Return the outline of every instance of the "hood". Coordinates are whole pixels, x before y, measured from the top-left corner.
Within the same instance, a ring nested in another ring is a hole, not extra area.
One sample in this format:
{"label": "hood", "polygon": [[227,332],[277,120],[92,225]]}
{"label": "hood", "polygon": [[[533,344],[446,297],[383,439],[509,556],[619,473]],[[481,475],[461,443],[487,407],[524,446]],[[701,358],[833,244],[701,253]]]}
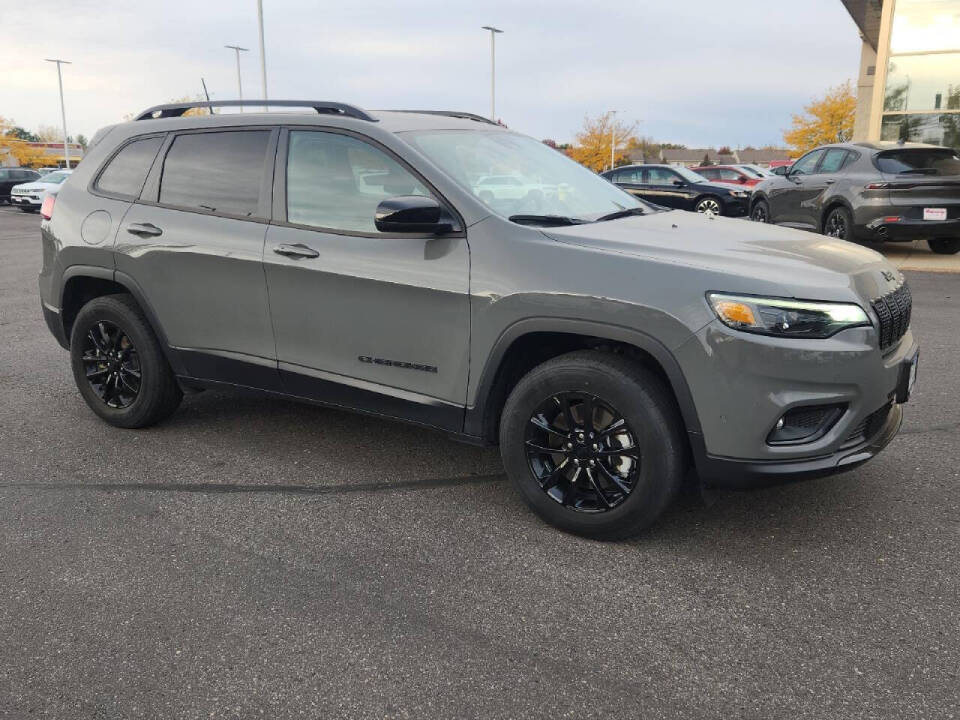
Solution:
{"label": "hood", "polygon": [[705,181],[694,183],[695,186],[701,188],[705,187],[729,192],[730,191],[740,189],[749,189],[750,186],[746,184],[734,183],[727,183],[715,181]]}
{"label": "hood", "polygon": [[862,300],[870,301],[893,290],[902,283],[902,275],[879,253],[858,245],[808,232],[732,218],[706,216],[702,214],[675,210],[611,221],[547,229],[543,231],[557,241],[674,265],[683,265],[715,272],[718,276],[715,287],[704,287],[702,291],[721,290],[811,299],[849,301],[851,290]]}
{"label": "hood", "polygon": [[42,192],[48,190],[53,187],[57,187],[58,183],[44,183],[36,181],[32,181],[30,182],[16,185],[11,189],[15,189],[33,192]]}

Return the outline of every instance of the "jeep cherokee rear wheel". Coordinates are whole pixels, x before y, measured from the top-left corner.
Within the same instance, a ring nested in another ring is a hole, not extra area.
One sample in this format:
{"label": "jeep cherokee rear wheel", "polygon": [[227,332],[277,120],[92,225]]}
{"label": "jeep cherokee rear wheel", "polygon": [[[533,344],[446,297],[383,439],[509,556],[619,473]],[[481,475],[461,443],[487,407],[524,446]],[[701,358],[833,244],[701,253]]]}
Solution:
{"label": "jeep cherokee rear wheel", "polygon": [[566,531],[597,538],[614,539],[634,535],[654,522],[678,491],[685,467],[682,424],[669,391],[655,374],[626,357],[593,351],[577,351],[546,362],[530,371],[511,392],[503,411],[500,429],[501,454],[507,472],[532,510],[546,521]]}
{"label": "jeep cherokee rear wheel", "polygon": [[70,347],[72,368],[79,391],[92,410],[105,421],[118,427],[137,428],[152,425],[170,415],[180,404],[182,393],[154,334],[141,310],[132,297],[124,294],[94,298],[80,309],[72,329]]}

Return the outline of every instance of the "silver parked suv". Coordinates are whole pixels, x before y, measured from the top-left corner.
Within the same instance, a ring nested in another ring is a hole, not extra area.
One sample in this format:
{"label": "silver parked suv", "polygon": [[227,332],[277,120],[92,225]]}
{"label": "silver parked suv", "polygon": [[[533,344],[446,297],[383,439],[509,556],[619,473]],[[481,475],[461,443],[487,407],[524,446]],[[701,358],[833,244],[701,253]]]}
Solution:
{"label": "silver parked suv", "polygon": [[[98,416],[119,427],[144,427],[171,415],[184,393],[211,387],[239,386],[418,423],[467,441],[500,446],[505,468],[532,509],[557,527],[596,537],[623,537],[651,524],[672,499],[689,467],[710,484],[746,484],[755,478],[829,473],[871,459],[897,432],[915,374],[918,348],[910,329],[911,297],[903,277],[877,253],[852,244],[783,228],[657,208],[638,200],[547,146],[468,113],[369,111],[338,103],[275,101],[290,111],[181,117],[193,104],[161,106],[98,133],[83,162],[43,211],[40,292],[46,322],[70,356],[79,392]],[[481,181],[492,176],[514,179],[524,193],[490,193]]]}

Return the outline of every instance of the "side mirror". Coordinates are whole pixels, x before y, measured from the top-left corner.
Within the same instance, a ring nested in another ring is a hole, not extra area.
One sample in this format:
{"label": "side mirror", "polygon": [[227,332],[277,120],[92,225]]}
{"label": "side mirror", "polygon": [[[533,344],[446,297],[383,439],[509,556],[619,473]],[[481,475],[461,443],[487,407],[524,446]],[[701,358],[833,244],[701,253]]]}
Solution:
{"label": "side mirror", "polygon": [[746,183],[748,182],[748,178],[744,176],[740,176],[739,178],[739,182],[742,184]]}
{"label": "side mirror", "polygon": [[675,179],[672,184],[677,187],[681,187],[687,184],[684,180]]}
{"label": "side mirror", "polygon": [[453,231],[453,225],[448,221],[442,219],[443,210],[440,204],[432,197],[408,195],[388,198],[379,203],[375,215],[375,226],[380,232],[401,233],[428,233],[441,234]]}

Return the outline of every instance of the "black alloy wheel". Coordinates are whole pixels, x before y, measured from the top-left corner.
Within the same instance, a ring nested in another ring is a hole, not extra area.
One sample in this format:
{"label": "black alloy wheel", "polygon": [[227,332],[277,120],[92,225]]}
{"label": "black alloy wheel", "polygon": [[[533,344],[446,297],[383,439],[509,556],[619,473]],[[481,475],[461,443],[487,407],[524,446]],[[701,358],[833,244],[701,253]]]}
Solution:
{"label": "black alloy wheel", "polygon": [[686,468],[684,425],[670,389],[656,373],[634,358],[603,350],[577,350],[545,361],[525,374],[512,389],[501,413],[499,433],[501,456],[508,476],[530,509],[545,521],[565,531],[600,539],[616,539],[634,535],[653,523],[677,493]]}
{"label": "black alloy wheel", "polygon": [[635,435],[623,415],[611,405],[590,394],[568,391],[555,394],[544,400],[530,417],[525,438],[529,467],[541,488],[552,500],[574,511],[592,513],[609,511],[626,500],[634,488],[640,467],[641,458]]}
{"label": "black alloy wheel", "polygon": [[763,200],[759,200],[754,205],[751,212],[751,220],[762,223],[770,223],[769,210],[767,202]]}
{"label": "black alloy wheel", "polygon": [[849,211],[843,207],[836,207],[828,215],[824,223],[824,234],[832,238],[847,240],[850,236],[851,226],[852,222]]}
{"label": "black alloy wheel", "polygon": [[142,375],[139,354],[129,337],[120,327],[109,321],[101,320],[87,332],[83,339],[81,358],[86,379],[96,395],[108,407],[119,409],[126,408],[133,404],[139,394]]}
{"label": "black alloy wheel", "polygon": [[79,392],[91,410],[103,420],[117,427],[140,428],[154,424],[169,416],[178,406],[182,398],[182,392],[150,323],[133,297],[127,294],[113,294],[92,299],[81,308],[73,322],[70,338],[71,366]]}

